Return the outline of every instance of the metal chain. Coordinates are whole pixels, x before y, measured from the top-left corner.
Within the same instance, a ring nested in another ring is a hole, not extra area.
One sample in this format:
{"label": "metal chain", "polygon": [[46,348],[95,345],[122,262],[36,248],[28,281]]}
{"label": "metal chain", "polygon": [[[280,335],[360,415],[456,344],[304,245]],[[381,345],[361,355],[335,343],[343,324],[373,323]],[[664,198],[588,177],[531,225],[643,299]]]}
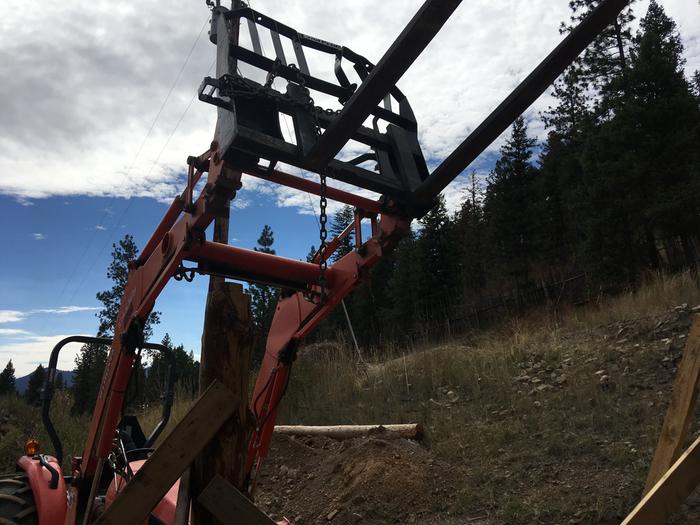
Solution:
{"label": "metal chain", "polygon": [[[321,305],[325,303],[327,296],[326,289],[327,282],[326,278],[327,262],[326,253],[328,232],[327,231],[327,180],[325,166],[319,170],[320,184],[321,188],[320,193],[319,236],[320,241],[319,252],[319,280]],[[306,86],[303,76],[300,74],[298,78],[300,86],[306,95],[308,108],[314,121],[315,129],[317,136],[321,137],[322,131],[314,103],[309,90]]]}
{"label": "metal chain", "polygon": [[[272,88],[272,84],[279,71],[281,64],[277,59],[271,71],[269,72],[264,85],[260,85],[241,76],[235,75],[225,75],[219,79],[219,92],[222,96],[254,99],[262,97],[289,105],[300,107],[309,112],[313,120],[317,136],[321,137],[322,129],[318,117],[320,112],[330,115],[338,114],[340,110],[325,109],[315,105],[301,71],[297,76],[296,80],[305,95],[304,99],[300,100],[278,92]],[[326,258],[327,240],[328,235],[327,226],[327,167],[319,169],[320,187],[319,244],[319,280],[321,303],[325,303],[327,294],[327,286],[326,271],[328,266]],[[287,66],[296,69],[294,63]]]}

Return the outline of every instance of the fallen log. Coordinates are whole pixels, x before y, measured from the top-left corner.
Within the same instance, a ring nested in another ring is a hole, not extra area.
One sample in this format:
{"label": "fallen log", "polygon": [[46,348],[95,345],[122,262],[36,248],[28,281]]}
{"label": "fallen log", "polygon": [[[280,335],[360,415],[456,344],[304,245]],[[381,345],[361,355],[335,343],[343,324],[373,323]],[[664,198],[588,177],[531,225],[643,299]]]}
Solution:
{"label": "fallen log", "polygon": [[323,426],[285,425],[277,425],[274,429],[275,433],[297,436],[314,437],[320,436],[335,439],[344,439],[374,435],[380,435],[383,437],[391,437],[418,440],[422,439],[423,435],[423,428],[421,424],[393,424],[383,425],[345,425]]}

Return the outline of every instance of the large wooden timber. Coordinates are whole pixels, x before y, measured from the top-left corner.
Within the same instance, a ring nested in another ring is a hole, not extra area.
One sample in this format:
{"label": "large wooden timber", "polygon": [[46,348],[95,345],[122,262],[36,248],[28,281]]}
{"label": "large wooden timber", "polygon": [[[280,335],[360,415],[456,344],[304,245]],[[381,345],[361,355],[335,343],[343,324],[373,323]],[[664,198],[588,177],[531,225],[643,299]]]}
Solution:
{"label": "large wooden timber", "polygon": [[198,504],[204,507],[224,525],[272,525],[276,523],[262,512],[235,487],[217,474],[197,499]]}
{"label": "large wooden timber", "polygon": [[689,448],[671,467],[646,494],[640,502],[620,525],[662,525],[666,524],[670,516],[678,510],[683,502],[700,483],[700,437]]}
{"label": "large wooden timber", "polygon": [[226,386],[218,382],[213,382],[195,402],[189,411],[167,436],[143,466],[127,484],[123,490],[97,521],[101,525],[113,524],[117,525],[142,523],[147,519],[151,511],[189,466],[197,455],[212,438],[221,426],[229,419],[236,409],[236,398]]}
{"label": "large wooden timber", "polygon": [[695,316],[684,350],[682,359],[678,369],[671,396],[671,399],[645,485],[644,493],[648,492],[681,455],[692,419],[698,391],[698,385],[700,378],[700,316]]}

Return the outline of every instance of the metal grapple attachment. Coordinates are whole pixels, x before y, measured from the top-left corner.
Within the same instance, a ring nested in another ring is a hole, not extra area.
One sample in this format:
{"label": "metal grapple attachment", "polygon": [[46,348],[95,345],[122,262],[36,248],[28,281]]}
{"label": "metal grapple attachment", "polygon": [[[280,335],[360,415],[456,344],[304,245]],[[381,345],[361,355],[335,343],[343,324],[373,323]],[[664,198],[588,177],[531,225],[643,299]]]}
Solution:
{"label": "metal grapple attachment", "polygon": [[[322,133],[338,120],[343,107],[355,94],[358,84],[349,82],[348,73],[354,72],[360,83],[367,78],[375,66],[362,56],[345,47],[305,35],[249,8],[231,10],[216,6],[212,12],[211,41],[217,45],[217,69],[215,78],[205,77],[199,91],[199,99],[219,107],[217,129],[219,149],[226,160],[247,170],[271,169],[278,161],[318,173],[323,168],[327,176],[401,200],[415,190],[427,177],[428,171],[417,137],[417,124],[408,100],[396,86],[388,87],[381,103],[370,110],[371,126],[361,125],[350,134],[349,139],[355,141],[344,159],[334,158],[321,167],[309,155],[318,147]],[[324,59],[333,64],[333,72],[322,76],[312,73],[311,67]],[[239,21],[245,20],[252,49],[239,44]],[[245,77],[242,70],[266,73],[266,80]],[[265,56],[261,37],[272,44],[273,58]],[[292,124],[285,138],[280,123],[282,118]],[[316,106],[314,100],[336,103],[334,108]],[[277,89],[276,79],[285,79],[286,87],[283,92]],[[315,62],[306,58],[310,49],[319,60]]]}

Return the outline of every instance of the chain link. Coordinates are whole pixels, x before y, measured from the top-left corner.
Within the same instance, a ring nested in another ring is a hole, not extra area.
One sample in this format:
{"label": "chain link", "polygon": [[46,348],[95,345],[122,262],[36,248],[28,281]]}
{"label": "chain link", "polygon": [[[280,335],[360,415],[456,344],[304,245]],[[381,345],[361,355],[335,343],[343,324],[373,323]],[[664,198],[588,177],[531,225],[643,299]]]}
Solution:
{"label": "chain link", "polygon": [[[319,236],[320,243],[319,250],[319,280],[321,305],[326,302],[327,294],[327,282],[326,278],[327,262],[326,252],[327,246],[327,185],[326,168],[322,167],[319,171],[320,183],[321,188],[320,193]],[[308,107],[312,116],[316,133],[319,138],[322,133],[322,129],[317,114],[316,107],[308,89],[305,84],[303,76],[299,74],[299,84],[307,97]]]}
{"label": "chain link", "polygon": [[[300,107],[309,113],[312,118],[317,136],[321,137],[322,129],[318,117],[320,112],[330,115],[339,114],[340,110],[325,109],[315,105],[301,71],[297,76],[296,80],[304,95],[303,99],[299,99],[280,93],[273,89],[272,85],[282,63],[277,59],[271,70],[268,74],[264,86],[237,75],[225,75],[219,79],[219,94],[227,97],[255,99],[265,98],[288,105]],[[319,280],[321,303],[325,303],[327,296],[327,284],[326,273],[328,265],[326,259],[327,239],[328,235],[327,226],[327,167],[319,169],[320,187],[319,244]],[[297,69],[294,64],[288,64],[290,68]]]}

